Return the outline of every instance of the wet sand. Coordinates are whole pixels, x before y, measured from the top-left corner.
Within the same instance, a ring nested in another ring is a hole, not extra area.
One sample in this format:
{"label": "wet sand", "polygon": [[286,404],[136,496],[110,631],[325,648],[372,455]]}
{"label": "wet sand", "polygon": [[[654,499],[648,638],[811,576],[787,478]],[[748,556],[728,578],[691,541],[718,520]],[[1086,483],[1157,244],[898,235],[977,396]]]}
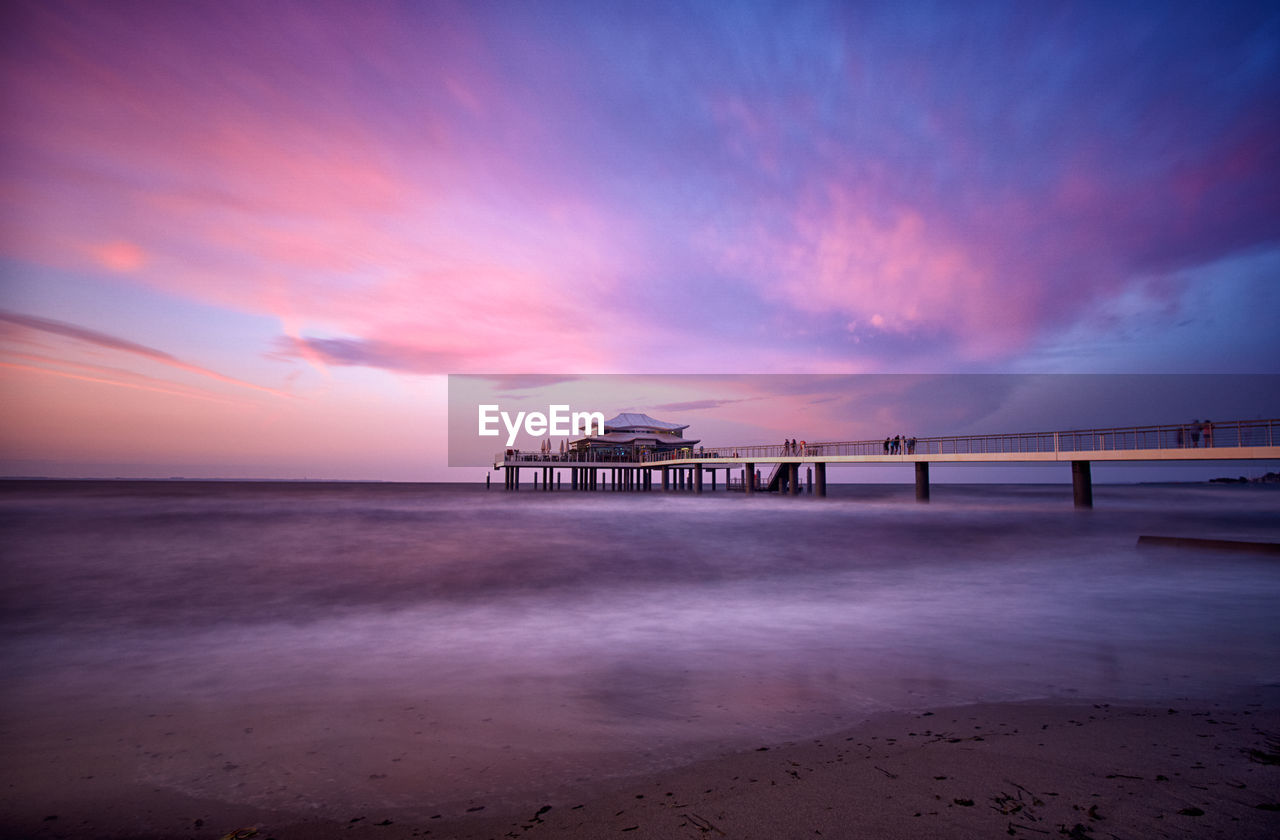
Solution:
{"label": "wet sand", "polygon": [[1280,836],[1280,702],[1272,689],[1247,699],[1213,704],[1178,703],[1159,708],[1098,704],[1013,703],[968,706],[883,715],[845,732],[808,740],[775,744],[635,778],[588,782],[540,795],[455,801],[409,811],[369,806],[335,819],[247,805],[258,791],[220,801],[194,798],[118,775],[97,775],[114,764],[107,756],[84,755],[80,768],[40,761],[39,754],[6,773],[2,826],[7,837],[222,838],[230,833],[282,840],[321,838],[604,838],[918,838],[1020,837],[1119,838],[1268,838]]}

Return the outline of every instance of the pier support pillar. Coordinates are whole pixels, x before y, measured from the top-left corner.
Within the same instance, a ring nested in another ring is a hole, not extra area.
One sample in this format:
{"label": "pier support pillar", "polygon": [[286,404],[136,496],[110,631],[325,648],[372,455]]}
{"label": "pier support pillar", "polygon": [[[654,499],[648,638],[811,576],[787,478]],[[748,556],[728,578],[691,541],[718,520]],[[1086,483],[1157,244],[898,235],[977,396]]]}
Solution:
{"label": "pier support pillar", "polygon": [[742,474],[743,476],[743,483],[744,493],[750,495],[754,489],[754,480],[752,466],[749,464],[744,467]]}
{"label": "pier support pillar", "polygon": [[930,498],[929,471],[929,462],[915,462],[915,482],[916,500],[919,502],[928,502]]}
{"label": "pier support pillar", "polygon": [[598,485],[597,474],[597,468],[588,468],[589,480],[589,490],[596,490]]}
{"label": "pier support pillar", "polygon": [[703,471],[700,465],[694,471],[694,492],[700,495],[703,491]]}
{"label": "pier support pillar", "polygon": [[665,492],[670,489],[670,467],[661,467],[661,489]]}
{"label": "pier support pillar", "polygon": [[717,486],[717,470],[713,467],[710,472],[711,472],[711,491],[715,493]]}
{"label": "pier support pillar", "polygon": [[799,470],[799,463],[791,463],[788,468],[789,488],[790,495],[796,496],[800,493]]}
{"label": "pier support pillar", "polygon": [[826,469],[827,464],[824,462],[819,462],[815,464],[816,494],[820,497],[825,497],[827,494]]}
{"label": "pier support pillar", "polygon": [[1087,461],[1072,461],[1072,470],[1074,507],[1084,509],[1092,508],[1093,504],[1091,477],[1091,463]]}
{"label": "pier support pillar", "polygon": [[513,467],[513,489],[518,490],[520,489],[520,467]]}

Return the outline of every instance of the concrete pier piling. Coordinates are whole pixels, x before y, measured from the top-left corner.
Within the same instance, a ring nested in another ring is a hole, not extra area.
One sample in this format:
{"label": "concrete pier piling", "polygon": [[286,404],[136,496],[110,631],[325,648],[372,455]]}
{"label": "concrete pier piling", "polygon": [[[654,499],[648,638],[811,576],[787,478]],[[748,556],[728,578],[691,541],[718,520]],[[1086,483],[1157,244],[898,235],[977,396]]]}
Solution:
{"label": "concrete pier piling", "polygon": [[1091,480],[1091,465],[1089,461],[1072,461],[1072,473],[1074,506],[1079,509],[1088,509],[1093,507],[1093,498]]}
{"label": "concrete pier piling", "polygon": [[917,502],[928,502],[930,498],[929,471],[929,462],[915,462],[915,493]]}

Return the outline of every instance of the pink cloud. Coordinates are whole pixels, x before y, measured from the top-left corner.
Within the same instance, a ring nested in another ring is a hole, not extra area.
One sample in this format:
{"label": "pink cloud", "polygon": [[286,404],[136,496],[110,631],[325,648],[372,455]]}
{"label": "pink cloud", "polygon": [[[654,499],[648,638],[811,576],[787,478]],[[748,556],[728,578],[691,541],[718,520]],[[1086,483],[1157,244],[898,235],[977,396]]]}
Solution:
{"label": "pink cloud", "polygon": [[120,273],[130,273],[136,271],[144,266],[147,260],[146,256],[142,249],[134,243],[116,240],[112,242],[104,243],[93,250],[93,256],[104,266],[112,271]]}
{"label": "pink cloud", "polygon": [[[960,236],[933,209],[891,204],[870,192],[833,181],[789,216],[779,207],[767,207],[749,240],[716,238],[727,268],[745,273],[765,296],[800,312],[818,314],[840,313],[855,335],[885,333],[907,336],[943,333],[963,336],[962,352],[975,359],[1010,351],[1026,339],[1031,327],[1024,291],[1013,287],[992,258],[994,249],[988,241]],[[772,230],[762,220],[775,214],[788,222]]]}

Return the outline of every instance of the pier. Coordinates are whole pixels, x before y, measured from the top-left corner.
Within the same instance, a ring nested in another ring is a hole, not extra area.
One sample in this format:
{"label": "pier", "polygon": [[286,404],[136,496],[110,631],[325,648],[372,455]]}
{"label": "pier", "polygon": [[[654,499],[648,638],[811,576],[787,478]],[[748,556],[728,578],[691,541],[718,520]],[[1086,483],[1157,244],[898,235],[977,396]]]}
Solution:
{"label": "pier", "polygon": [[829,467],[837,465],[883,464],[914,464],[916,499],[926,503],[930,497],[930,465],[937,463],[1069,463],[1074,504],[1079,508],[1093,507],[1091,465],[1095,462],[1147,462],[1248,460],[1280,460],[1280,419],[1027,433],[815,442],[794,445],[766,444],[726,447],[690,447],[670,452],[648,453],[637,459],[570,452],[556,454],[510,451],[496,455],[493,467],[504,471],[506,490],[521,489],[521,470],[532,470],[535,490],[565,489],[565,473],[569,491],[653,491],[656,485],[663,491],[715,492],[722,477],[724,489],[749,494],[765,491],[797,496],[804,490],[817,497],[826,497]]}

